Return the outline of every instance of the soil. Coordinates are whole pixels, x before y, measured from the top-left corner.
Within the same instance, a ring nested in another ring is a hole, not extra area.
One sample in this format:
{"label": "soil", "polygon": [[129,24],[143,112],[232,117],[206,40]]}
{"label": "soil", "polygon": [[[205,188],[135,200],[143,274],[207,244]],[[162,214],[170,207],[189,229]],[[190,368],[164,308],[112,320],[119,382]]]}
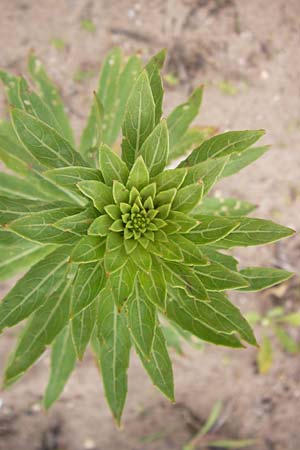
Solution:
{"label": "soil", "polygon": [[[27,52],[32,48],[45,61],[49,72],[59,84],[78,136],[88,111],[92,92],[97,82],[97,73],[104,53],[113,46],[119,45],[128,53],[139,50],[145,58],[165,46],[169,49],[166,73],[176,76],[178,84],[166,87],[165,112],[184,100],[193,87],[201,83],[207,85],[201,113],[196,123],[203,126],[213,126],[222,131],[229,129],[266,128],[265,142],[272,144],[272,150],[250,167],[219,184],[219,194],[248,200],[258,205],[256,216],[274,219],[298,230],[300,226],[299,179],[300,157],[300,54],[300,0],[167,0],[105,0],[52,0],[36,2],[32,0],[0,0],[0,66],[15,73],[24,73]],[[122,430],[117,431],[105,402],[102,387],[90,353],[78,366],[59,401],[46,415],[39,404],[47,379],[49,356],[43,357],[20,382],[0,395],[0,450],[117,450],[181,450],[200,428],[217,400],[222,400],[224,405],[219,429],[215,432],[220,437],[258,440],[248,449],[263,450],[300,450],[300,357],[285,354],[274,341],[275,362],[267,375],[259,375],[255,364],[256,350],[251,348],[235,351],[206,345],[202,351],[186,346],[183,357],[173,353],[177,404],[169,404],[151,385],[137,360],[133,355],[129,375],[129,392]],[[299,235],[283,243],[239,252],[243,265],[262,265],[282,267],[299,272]],[[296,277],[284,289],[267,291],[258,295],[235,295],[234,299],[244,311],[255,310],[262,312],[275,305],[283,305],[287,310],[296,311],[300,309],[299,281]],[[16,329],[5,332],[0,344],[1,366],[14,342]],[[90,19],[95,25],[94,32],[82,29],[82,19]],[[55,37],[65,41],[65,49],[59,50],[51,42]],[[79,70],[88,71],[89,77],[77,83]],[[1,92],[0,115],[5,114],[5,102]],[[1,287],[4,294],[12,283],[3,283]],[[257,334],[260,339],[261,331],[258,327]]]}

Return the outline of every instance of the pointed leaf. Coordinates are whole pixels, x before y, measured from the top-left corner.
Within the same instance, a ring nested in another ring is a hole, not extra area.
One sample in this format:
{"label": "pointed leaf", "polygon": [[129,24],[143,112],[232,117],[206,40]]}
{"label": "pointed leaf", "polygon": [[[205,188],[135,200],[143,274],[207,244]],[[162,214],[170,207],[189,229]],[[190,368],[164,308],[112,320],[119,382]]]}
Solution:
{"label": "pointed leaf", "polygon": [[189,212],[200,202],[203,195],[203,191],[204,187],[202,182],[199,184],[195,184],[184,187],[178,190],[173,203],[172,209],[182,212]]}
{"label": "pointed leaf", "polygon": [[139,271],[139,280],[145,294],[152,303],[164,311],[165,310],[166,296],[167,295],[166,288],[166,283],[164,273],[161,269],[160,265],[156,260],[152,258],[152,265],[150,273],[148,274],[143,271]]}
{"label": "pointed leaf", "polygon": [[158,192],[167,190],[173,188],[179,189],[183,183],[185,178],[187,174],[187,169],[182,168],[180,169],[172,169],[166,170],[157,175],[154,179],[154,181],[156,184]]}
{"label": "pointed leaf", "polygon": [[256,206],[248,202],[231,198],[207,197],[202,200],[201,205],[194,209],[194,214],[213,215],[233,217],[238,217],[242,216],[247,215],[254,210]]}
{"label": "pointed leaf", "polygon": [[99,170],[86,167],[73,166],[71,167],[63,167],[55,169],[48,170],[44,173],[48,178],[52,180],[59,185],[77,194],[82,194],[78,188],[77,183],[87,180],[92,181],[103,181],[103,178]]}
{"label": "pointed leaf", "polygon": [[78,187],[82,193],[93,201],[94,205],[101,213],[105,213],[104,207],[109,204],[113,203],[112,189],[104,183],[98,181],[90,180],[92,181],[86,180],[87,181],[82,181],[77,184]]}
{"label": "pointed leaf", "polygon": [[118,270],[110,274],[108,282],[111,289],[113,297],[118,309],[121,309],[124,303],[130,295],[133,289],[136,276],[136,268],[133,262],[129,258],[125,264]]}
{"label": "pointed leaf", "polygon": [[119,156],[115,153],[106,145],[102,145],[99,150],[99,167],[101,171],[106,184],[111,186],[115,180],[125,184],[127,180],[129,172],[127,167],[125,163],[121,160]]}
{"label": "pointed leaf", "polygon": [[287,280],[293,276],[293,273],[284,270],[273,268],[252,267],[248,267],[248,268],[241,270],[240,273],[248,282],[249,285],[239,290],[246,291],[257,291],[268,288],[283,282]]}
{"label": "pointed leaf", "polygon": [[142,156],[139,156],[134,163],[131,169],[129,174],[128,179],[126,186],[129,189],[133,187],[138,188],[136,189],[140,190],[149,184],[149,173]]}
{"label": "pointed leaf", "polygon": [[43,402],[44,408],[49,409],[52,405],[59,397],[63,390],[71,374],[75,367],[76,359],[76,355],[69,327],[67,325],[55,339],[52,345],[51,362],[51,371]]}
{"label": "pointed leaf", "polygon": [[84,353],[89,342],[96,322],[97,307],[98,305],[97,301],[94,301],[72,319],[71,324],[71,330],[73,343],[76,351],[77,357],[82,360]]}
{"label": "pointed leaf", "polygon": [[230,176],[238,172],[259,158],[271,148],[268,146],[263,146],[261,147],[252,147],[248,149],[243,151],[242,154],[233,154],[228,161],[224,170],[222,174],[222,177]]}
{"label": "pointed leaf", "polygon": [[195,183],[203,183],[204,188],[203,195],[206,195],[211,189],[221,176],[228,160],[228,157],[213,159],[209,159],[205,161],[188,168],[187,175],[182,186],[186,186]]}
{"label": "pointed leaf", "polygon": [[169,145],[169,141],[167,125],[165,120],[162,120],[154,129],[152,132],[144,142],[137,154],[142,156],[149,171],[150,176],[154,176],[162,172],[167,162],[168,157]]}
{"label": "pointed leaf", "polygon": [[175,234],[171,236],[170,235],[169,240],[177,244],[181,251],[184,258],[184,264],[191,265],[200,266],[208,264],[207,259],[203,255],[202,251],[190,241],[180,234]]}
{"label": "pointed leaf", "polygon": [[232,220],[211,216],[198,215],[196,216],[200,223],[200,224],[191,230],[189,234],[185,237],[199,245],[204,245],[212,243],[222,239],[229,234],[235,229],[239,227],[240,221],[238,220]]}
{"label": "pointed leaf", "polygon": [[195,267],[196,274],[198,274],[203,284],[208,291],[222,291],[231,289],[246,288],[247,289],[248,284],[247,279],[237,273],[226,268],[223,265],[215,263],[211,263],[205,266]]}
{"label": "pointed leaf", "polygon": [[78,263],[88,263],[96,261],[103,259],[105,251],[105,246],[106,242],[105,239],[101,238],[97,236],[85,236],[77,243],[72,252],[70,257],[73,262]]}
{"label": "pointed leaf", "polygon": [[108,234],[110,228],[113,223],[113,220],[109,216],[105,214],[96,218],[92,223],[88,230],[88,234],[90,235],[94,235],[105,236]]}
{"label": "pointed leaf", "polygon": [[167,50],[163,49],[151,58],[145,67],[148,75],[153,97],[155,105],[155,124],[159,123],[162,113],[163,89],[162,82],[160,74],[160,70],[162,69],[165,59],[166,55],[166,51]]}
{"label": "pointed leaf", "polygon": [[143,71],[136,80],[128,100],[123,125],[122,158],[126,163],[129,169],[131,168],[143,143],[153,130],[155,123],[155,105],[147,72]]}
{"label": "pointed leaf", "polygon": [[97,216],[99,212],[93,208],[87,208],[79,213],[65,217],[64,217],[53,224],[53,225],[61,230],[81,235],[86,234],[88,229]]}

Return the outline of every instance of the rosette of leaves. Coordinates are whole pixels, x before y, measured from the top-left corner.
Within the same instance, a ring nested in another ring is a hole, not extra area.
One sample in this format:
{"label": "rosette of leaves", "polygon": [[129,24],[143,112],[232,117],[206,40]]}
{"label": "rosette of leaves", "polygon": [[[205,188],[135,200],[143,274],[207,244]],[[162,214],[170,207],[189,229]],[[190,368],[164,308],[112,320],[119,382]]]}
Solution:
{"label": "rosette of leaves", "polygon": [[[269,221],[246,217],[253,208],[251,204],[232,199],[223,200],[206,196],[219,179],[238,171],[264,153],[267,147],[252,147],[263,134],[262,130],[229,132],[208,138],[202,129],[190,127],[201,105],[202,87],[196,89],[188,100],[162,119],[163,90],[160,73],[165,54],[164,50],[152,58],[144,68],[137,56],[130,57],[125,64],[119,49],[115,49],[105,58],[91,111],[78,149],[58,90],[34,55],[29,57],[29,71],[36,90],[31,90],[26,79],[1,72],[9,104],[11,121],[2,121],[0,127],[0,158],[12,173],[0,172],[0,206],[2,226],[0,236],[0,278],[6,279],[21,271],[27,271],[0,303],[0,330],[26,322],[5,370],[5,385],[9,385],[21,377],[50,345],[51,349],[51,373],[44,400],[46,409],[58,398],[78,359],[82,358],[90,342],[103,378],[106,397],[116,421],[120,422],[127,391],[127,372],[131,349],[134,348],[153,383],[170,399],[174,400],[172,367],[160,321],[171,323],[178,330],[214,344],[240,348],[246,344],[257,345],[250,326],[226,295],[226,290],[256,291],[290,278],[290,273],[277,269],[245,268],[239,272],[236,260],[225,252],[229,249],[270,243],[291,235],[294,231]],[[175,169],[167,169],[167,162],[191,151]],[[122,130],[121,153],[115,144]]]}

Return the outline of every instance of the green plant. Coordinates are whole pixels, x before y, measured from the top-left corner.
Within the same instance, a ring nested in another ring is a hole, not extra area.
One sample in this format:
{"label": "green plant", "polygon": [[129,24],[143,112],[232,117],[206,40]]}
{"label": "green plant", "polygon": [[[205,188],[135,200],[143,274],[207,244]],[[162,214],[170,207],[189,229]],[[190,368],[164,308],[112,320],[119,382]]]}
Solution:
{"label": "green plant", "polygon": [[274,351],[272,341],[273,341],[272,337],[276,338],[283,350],[292,355],[298,354],[300,351],[300,343],[291,335],[287,329],[287,327],[291,327],[300,328],[300,312],[295,312],[287,314],[282,307],[276,307],[269,310],[266,314],[262,315],[256,312],[249,312],[246,317],[251,325],[259,325],[264,329],[261,344],[257,353],[257,363],[259,371],[262,375],[268,373],[272,366],[274,357]]}
{"label": "green plant", "polygon": [[236,439],[228,439],[215,434],[219,424],[218,423],[221,418],[222,406],[222,402],[218,401],[213,407],[209,416],[205,423],[192,439],[184,446],[182,450],[191,450],[204,449],[208,448],[211,449],[213,448],[230,449],[249,448],[258,442],[253,439],[242,440]]}
{"label": "green plant", "polygon": [[[262,130],[229,132],[205,140],[202,130],[189,128],[199,109],[202,97],[202,87],[196,89],[187,101],[161,120],[163,92],[160,72],[165,56],[164,50],[154,56],[143,69],[139,57],[133,56],[124,64],[120,49],[113,49],[105,59],[90,115],[78,149],[58,90],[47,75],[41,62],[31,53],[29,60],[29,72],[39,94],[29,89],[26,79],[1,72],[10,106],[11,122],[1,121],[0,158],[16,175],[0,172],[1,247],[0,275],[3,280],[24,269],[29,270],[0,303],[0,330],[27,321],[5,371],[5,387],[14,382],[40,357],[49,345],[52,349],[50,378],[43,403],[47,409],[60,394],[78,358],[81,359],[90,341],[102,375],[107,400],[116,420],[120,422],[127,391],[127,372],[132,345],[154,384],[170,399],[174,400],[172,368],[159,320],[160,316],[204,341],[236,348],[244,347],[243,341],[256,346],[256,341],[250,326],[223,291],[233,289],[253,292],[291,277],[289,272],[276,269],[247,268],[239,272],[234,258],[226,254],[226,250],[236,246],[262,245],[292,235],[292,230],[266,220],[244,217],[254,206],[235,199],[207,198],[207,194],[219,179],[238,171],[264,153],[267,147],[251,147],[263,134]],[[168,162],[192,149],[176,169],[165,169]],[[111,150],[122,128],[122,157]]]}

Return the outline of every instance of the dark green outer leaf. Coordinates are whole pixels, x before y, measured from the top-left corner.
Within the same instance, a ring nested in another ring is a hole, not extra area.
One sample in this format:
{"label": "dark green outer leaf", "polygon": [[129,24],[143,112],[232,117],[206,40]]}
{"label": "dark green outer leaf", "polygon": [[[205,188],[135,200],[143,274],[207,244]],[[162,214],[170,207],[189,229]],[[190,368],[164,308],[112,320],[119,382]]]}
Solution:
{"label": "dark green outer leaf", "polygon": [[130,348],[131,346],[129,333],[124,312],[118,312],[111,294],[108,289],[102,292],[99,304],[97,327],[97,334],[100,346],[98,355],[103,381],[106,398],[113,414],[118,425],[120,425],[122,413],[127,395],[127,372],[129,364]]}
{"label": "dark green outer leaf", "polygon": [[43,401],[43,405],[48,410],[59,397],[63,390],[75,366],[76,360],[76,355],[73,344],[69,326],[66,326],[55,339],[52,346],[51,361],[51,369],[50,376]]}
{"label": "dark green outer leaf", "polygon": [[83,310],[72,319],[71,324],[72,339],[78,358],[82,360],[84,353],[89,342],[96,322],[97,308],[98,304],[96,300]]}
{"label": "dark green outer leaf", "polygon": [[199,266],[195,267],[195,271],[199,276],[203,284],[208,291],[223,291],[231,289],[235,289],[247,287],[248,285],[247,279],[240,275],[236,272],[228,269],[223,266],[223,265],[215,263],[211,263],[204,266]]}
{"label": "dark green outer leaf", "polygon": [[244,291],[257,291],[268,288],[275,285],[287,280],[293,276],[293,273],[283,270],[274,268],[252,267],[248,267],[248,268],[241,270],[240,273],[248,282],[249,286],[244,288],[238,289]]}
{"label": "dark green outer leaf", "polygon": [[43,66],[32,52],[29,57],[28,64],[28,69],[33,80],[38,86],[43,98],[49,107],[51,107],[52,111],[58,122],[63,130],[63,134],[64,138],[68,140],[72,146],[74,143],[74,138],[72,129],[68,118],[65,111],[65,107],[60,96],[57,88],[53,82],[49,78]]}
{"label": "dark green outer leaf", "polygon": [[54,291],[57,287],[59,283],[64,277],[68,267],[69,253],[69,249],[65,247],[61,247],[53,253],[47,256],[41,261],[34,265],[24,277],[20,279],[8,294],[4,298],[0,304],[0,330],[6,327],[11,327],[27,317],[43,304]]}

